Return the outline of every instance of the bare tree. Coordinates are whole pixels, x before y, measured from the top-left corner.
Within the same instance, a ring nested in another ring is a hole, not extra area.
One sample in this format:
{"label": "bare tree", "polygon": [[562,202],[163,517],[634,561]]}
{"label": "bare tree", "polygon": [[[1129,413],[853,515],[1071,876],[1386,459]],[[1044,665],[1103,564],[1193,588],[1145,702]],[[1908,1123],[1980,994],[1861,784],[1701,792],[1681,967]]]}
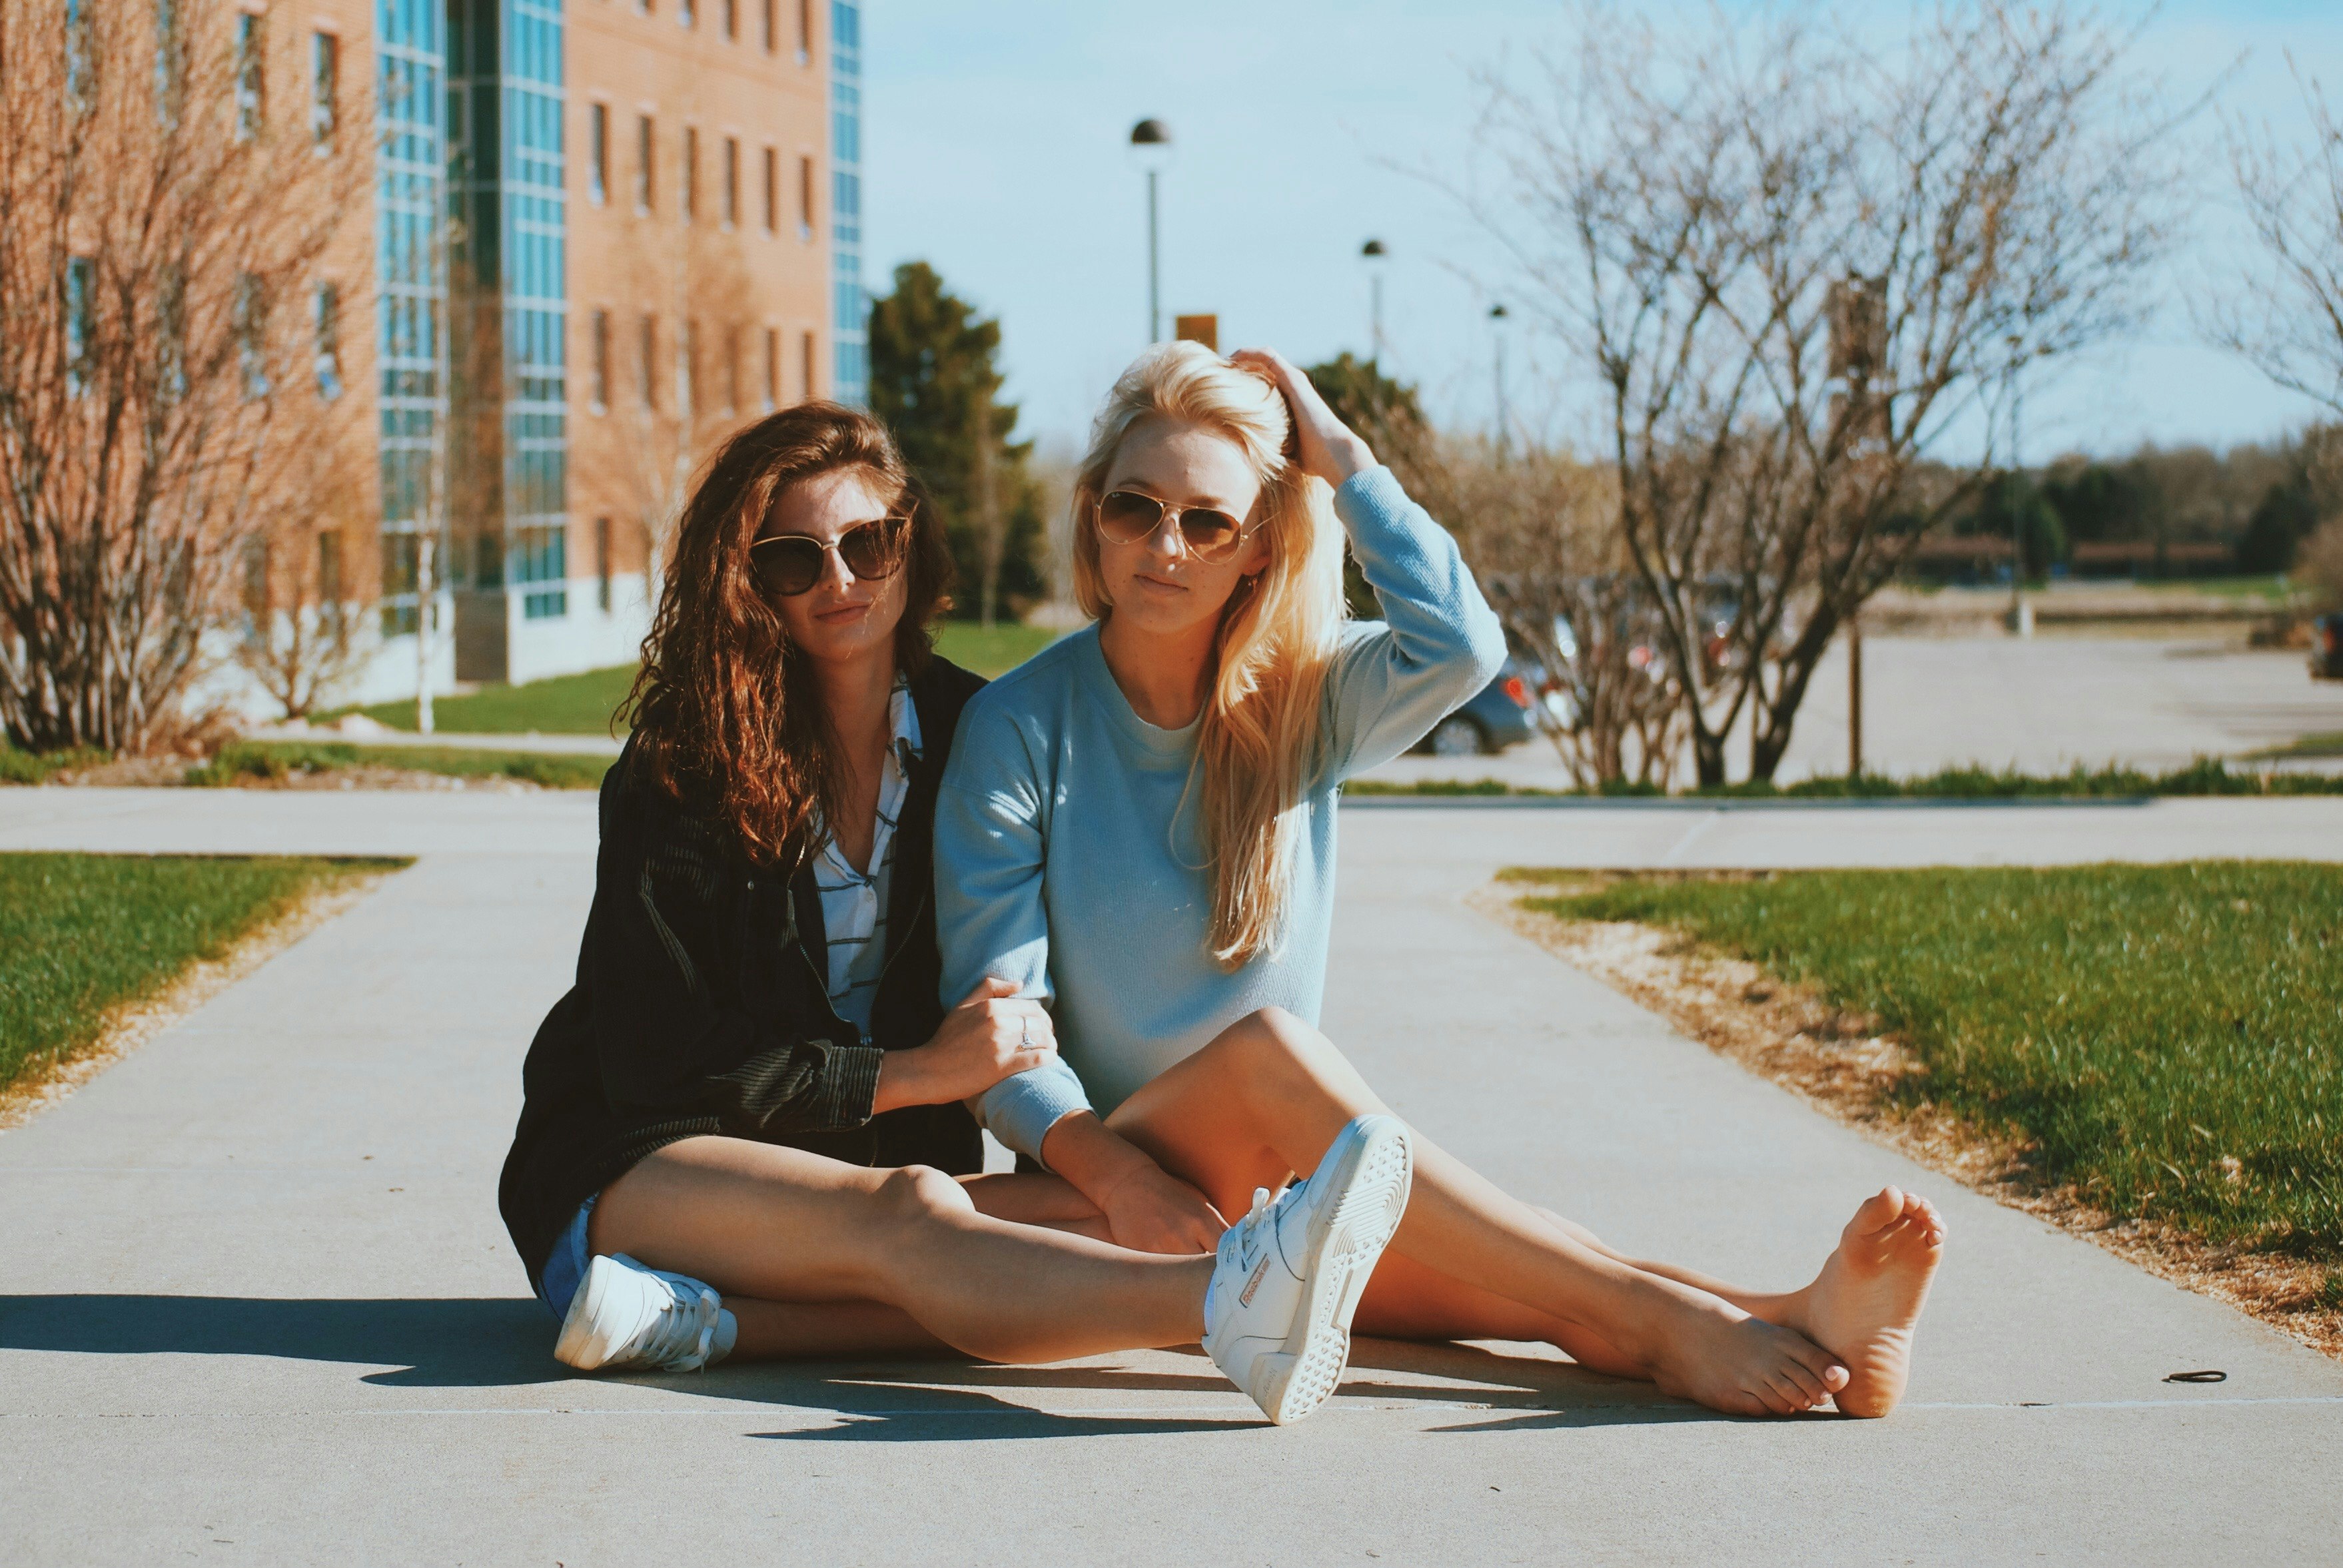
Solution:
{"label": "bare tree", "polygon": [[1394,430],[1408,487],[1437,516],[1453,520],[1462,546],[1514,644],[1533,653],[1554,684],[1538,694],[1533,716],[1582,787],[1668,784],[1682,747],[1685,707],[1661,624],[1617,530],[1616,487],[1610,473],[1552,448],[1473,437],[1416,437]]}
{"label": "bare tree", "polygon": [[1667,31],[1596,5],[1581,10],[1566,48],[1539,56],[1534,83],[1485,75],[1482,175],[1461,194],[1511,259],[1504,297],[1523,301],[1599,383],[1620,539],[1660,622],[1700,783],[1725,780],[1727,736],[1748,722],[1752,777],[1772,776],[1815,668],[1837,628],[1901,568],[1923,533],[1979,485],[1992,454],[1950,468],[1951,484],[1924,483],[1918,467],[1964,420],[1975,425],[2024,364],[2079,350],[2141,317],[2148,272],[2168,247],[2174,170],[2163,149],[2175,121],[2126,66],[2133,34],[2058,4],[2027,11],[1993,0],[1960,0],[1916,16],[1899,46],[1881,52],[1820,20],[1713,11],[1704,27]]}
{"label": "bare tree", "polygon": [[244,541],[244,633],[235,657],[289,719],[304,719],[362,666],[374,646],[364,632],[365,607],[355,593],[347,555],[351,540],[369,538],[373,532],[363,502],[373,494],[361,469],[371,455],[349,429],[339,429],[296,458],[277,488],[260,501],[260,527]]}
{"label": "bare tree", "polygon": [[594,347],[608,356],[610,439],[574,444],[574,458],[587,485],[621,498],[633,511],[645,539],[647,589],[652,597],[697,473],[719,443],[752,415],[764,388],[749,364],[758,312],[754,289],[738,239],[725,234],[702,212],[678,230],[646,216],[633,224],[619,252],[620,297],[649,306],[641,314],[607,318],[608,343]]}
{"label": "bare tree", "polygon": [[235,616],[244,541],[265,526],[256,499],[274,493],[318,418],[310,295],[345,213],[357,208],[366,169],[355,140],[319,139],[305,115],[271,111],[269,85],[293,81],[292,40],[222,0],[174,0],[154,7],[14,0],[0,8],[0,726],[17,746],[136,750],[167,739],[186,720],[179,704],[206,661],[206,632]]}
{"label": "bare tree", "polygon": [[2343,126],[2318,82],[2296,69],[2296,78],[2308,119],[2308,143],[2285,138],[2268,124],[2234,120],[2227,128],[2231,170],[2247,225],[2258,253],[2233,286],[2208,292],[2200,320],[2213,341],[2244,357],[2277,384],[2343,416]]}

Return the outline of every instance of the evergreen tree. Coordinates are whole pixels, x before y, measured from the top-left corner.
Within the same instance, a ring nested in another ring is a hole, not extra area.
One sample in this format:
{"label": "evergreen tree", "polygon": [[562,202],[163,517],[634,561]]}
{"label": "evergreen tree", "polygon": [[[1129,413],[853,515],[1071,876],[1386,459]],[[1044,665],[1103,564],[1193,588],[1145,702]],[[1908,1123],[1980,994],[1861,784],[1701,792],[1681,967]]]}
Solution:
{"label": "evergreen tree", "polygon": [[873,300],[869,327],[871,410],[892,429],[910,465],[933,493],[946,526],[960,585],[955,614],[990,620],[1003,610],[1013,618],[1047,592],[1041,564],[1044,538],[1041,492],[1030,473],[1031,441],[1011,442],[1020,410],[1000,400],[1000,325],[950,292],[939,274],[923,261],[897,267],[892,295]]}

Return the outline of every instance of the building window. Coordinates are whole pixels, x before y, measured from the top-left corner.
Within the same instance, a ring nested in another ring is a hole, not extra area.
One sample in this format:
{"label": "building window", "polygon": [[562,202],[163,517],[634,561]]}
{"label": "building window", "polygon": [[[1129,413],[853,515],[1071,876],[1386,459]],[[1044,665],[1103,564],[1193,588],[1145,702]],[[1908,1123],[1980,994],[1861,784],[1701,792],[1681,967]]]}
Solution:
{"label": "building window", "polygon": [[[90,80],[90,21],[85,8],[90,0],[65,0],[65,92],[68,104],[76,113],[85,113],[91,107],[87,91]],[[768,0],[768,47],[769,53],[769,0]]]}
{"label": "building window", "polygon": [[612,609],[612,590],[611,520],[607,517],[597,517],[594,527],[598,608],[606,614]]}
{"label": "building window", "polygon": [[328,33],[313,32],[311,127],[314,142],[322,146],[332,143],[338,126],[338,36]]}
{"label": "building window", "polygon": [[609,318],[608,310],[597,308],[590,315],[590,389],[591,406],[596,413],[607,412],[609,405]]}
{"label": "building window", "polygon": [[723,29],[725,38],[729,41],[737,40],[738,34],[737,20],[738,0],[722,0]]}
{"label": "building window", "polygon": [[608,109],[607,105],[598,102],[588,107],[588,193],[590,200],[597,205],[603,205],[608,199]]}
{"label": "building window", "polygon": [[639,114],[637,118],[637,160],[636,205],[639,215],[649,215],[654,209],[655,190],[654,178],[654,128],[652,116]]}
{"label": "building window", "polygon": [[775,232],[777,221],[778,151],[769,146],[762,150],[762,226],[769,235]]}
{"label": "building window", "polygon": [[801,241],[810,242],[814,234],[815,183],[814,160],[809,156],[801,156],[799,160],[799,229]]}
{"label": "building window", "polygon": [[815,333],[809,331],[801,334],[801,395],[804,399],[812,399],[817,394],[817,341]]}
{"label": "building window", "polygon": [[337,284],[321,283],[316,287],[313,297],[316,370],[320,398],[328,402],[341,396],[343,385],[339,348],[339,299]]}
{"label": "building window", "polygon": [[236,140],[248,140],[259,135],[265,122],[265,17],[247,12],[240,12],[236,18],[234,39],[235,126]]}
{"label": "building window", "polygon": [[693,27],[696,24],[696,0],[679,0],[678,14],[679,25],[688,28]]}
{"label": "building window", "polygon": [[523,588],[523,615],[527,619],[557,618],[566,616],[566,527],[559,523],[518,527],[510,530],[505,564],[508,581]]}
{"label": "building window", "polygon": [[809,64],[812,40],[812,0],[797,0],[797,52],[799,63],[802,65]]}
{"label": "building window", "polygon": [[679,417],[688,422],[692,418],[696,408],[695,395],[699,376],[699,322],[695,319],[687,319],[683,324],[678,345],[677,373],[677,411]]}
{"label": "building window", "polygon": [[71,396],[79,397],[87,393],[95,329],[96,296],[94,261],[87,257],[72,257],[68,262],[65,277],[67,387]]}
{"label": "building window", "polygon": [[342,535],[337,529],[322,529],[317,534],[317,597],[321,607],[330,612],[337,610],[343,600],[345,593],[342,566]]}
{"label": "building window", "polygon": [[270,388],[266,368],[266,303],[261,278],[252,273],[241,273],[236,276],[232,297],[231,327],[237,352],[244,395],[250,400],[266,396]]}
{"label": "building window", "polygon": [[761,44],[763,52],[769,55],[774,52],[776,45],[776,29],[775,10],[777,0],[761,0]]}
{"label": "building window", "polygon": [[739,146],[737,137],[727,136],[724,145],[724,201],[723,222],[727,228],[735,227],[739,222]]}
{"label": "building window", "polygon": [[183,106],[187,72],[185,30],[176,0],[155,0],[155,34],[156,41],[155,65],[157,122],[167,127],[176,126]]}
{"label": "building window", "polygon": [[687,126],[683,132],[681,150],[680,217],[686,224],[694,221],[699,215],[698,197],[698,161],[699,139],[697,127]]}
{"label": "building window", "polygon": [[762,408],[768,414],[774,412],[779,404],[779,330],[769,327],[763,332],[763,387]]}
{"label": "building window", "polygon": [[648,314],[642,317],[639,333],[639,384],[642,405],[647,409],[655,411],[658,407],[656,397],[657,375],[657,317]]}
{"label": "building window", "polygon": [[728,415],[737,414],[743,403],[741,373],[740,330],[737,325],[727,325],[724,345],[726,383],[725,411]]}
{"label": "building window", "polygon": [[174,400],[186,394],[187,383],[186,369],[186,318],[185,272],[177,263],[170,263],[163,269],[156,294],[156,332],[158,342],[159,387],[166,400]]}

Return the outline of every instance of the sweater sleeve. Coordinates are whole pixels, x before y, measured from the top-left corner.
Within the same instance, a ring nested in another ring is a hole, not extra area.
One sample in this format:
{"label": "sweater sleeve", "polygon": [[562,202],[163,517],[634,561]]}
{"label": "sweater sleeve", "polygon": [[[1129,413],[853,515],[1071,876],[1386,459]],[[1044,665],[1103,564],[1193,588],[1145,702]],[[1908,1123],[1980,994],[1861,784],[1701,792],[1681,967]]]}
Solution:
{"label": "sweater sleeve", "polygon": [[770,1142],[791,1134],[860,1128],[872,1114],[882,1050],[858,1042],[791,1036],[753,1018],[739,1003],[724,904],[731,889],[707,829],[631,803],[607,817],[580,977],[590,1001],[598,1074],[605,1097],[615,1111],[657,1115],[713,1115],[729,1135]]}
{"label": "sweater sleeve", "polygon": [[[1050,1000],[1048,920],[1043,900],[1046,820],[1041,782],[1020,730],[1005,718],[973,704],[962,721],[937,804],[934,832],[941,1003],[952,1008],[989,975],[1014,982],[1019,996]],[[1044,1066],[1003,1080],[969,1103],[977,1121],[1008,1148],[1040,1161],[1042,1140],[1061,1117],[1091,1107],[1081,1080],[1061,1058],[1052,1057]]]}
{"label": "sweater sleeve", "polygon": [[1407,496],[1388,468],[1379,467],[1356,475],[1337,490],[1333,501],[1357,560],[1384,614],[1384,622],[1353,626],[1330,679],[1332,776],[1338,780],[1389,760],[1416,743],[1442,719],[1494,679],[1507,652],[1503,629],[1449,534]]}

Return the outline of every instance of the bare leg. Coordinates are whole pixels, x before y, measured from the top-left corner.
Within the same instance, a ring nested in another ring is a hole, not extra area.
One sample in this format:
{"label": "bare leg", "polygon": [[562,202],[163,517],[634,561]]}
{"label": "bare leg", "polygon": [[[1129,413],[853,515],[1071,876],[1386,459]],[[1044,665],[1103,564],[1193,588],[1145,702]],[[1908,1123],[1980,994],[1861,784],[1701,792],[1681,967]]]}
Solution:
{"label": "bare leg", "polygon": [[960,1183],[928,1169],[870,1170],[749,1141],[704,1136],[674,1143],[648,1157],[605,1190],[589,1220],[590,1246],[702,1280],[721,1292],[740,1322],[743,1354],[849,1354],[950,1350],[988,1360],[1031,1362],[1195,1340],[1202,1332],[1202,1303],[1214,1260],[1137,1254],[1090,1238],[980,1214]]}
{"label": "bare leg", "polygon": [[[1779,1296],[1741,1291],[1697,1273],[1621,1258],[1579,1228],[1515,1201],[1418,1134],[1416,1182],[1406,1217],[1361,1310],[1360,1327],[1370,1332],[1443,1321],[1480,1325],[1457,1337],[1521,1337],[1522,1315],[1493,1305],[1513,1302],[1549,1327],[1536,1334],[1602,1370],[1643,1376],[1716,1408],[1746,1413],[1806,1409],[1846,1385],[1850,1371],[1807,1333],[1828,1320],[1828,1350],[1880,1359],[1873,1312],[1815,1312],[1815,1295],[1830,1285],[1831,1269],[1805,1291]],[[1275,1009],[1243,1020],[1132,1096],[1109,1122],[1222,1206],[1243,1205],[1252,1185],[1274,1185],[1288,1170],[1307,1171],[1349,1117],[1386,1109],[1328,1040]],[[1419,1274],[1390,1267],[1393,1253],[1424,1266]],[[1906,1346],[1916,1302],[1903,1323]],[[1863,1379],[1880,1385],[1885,1371]]]}

